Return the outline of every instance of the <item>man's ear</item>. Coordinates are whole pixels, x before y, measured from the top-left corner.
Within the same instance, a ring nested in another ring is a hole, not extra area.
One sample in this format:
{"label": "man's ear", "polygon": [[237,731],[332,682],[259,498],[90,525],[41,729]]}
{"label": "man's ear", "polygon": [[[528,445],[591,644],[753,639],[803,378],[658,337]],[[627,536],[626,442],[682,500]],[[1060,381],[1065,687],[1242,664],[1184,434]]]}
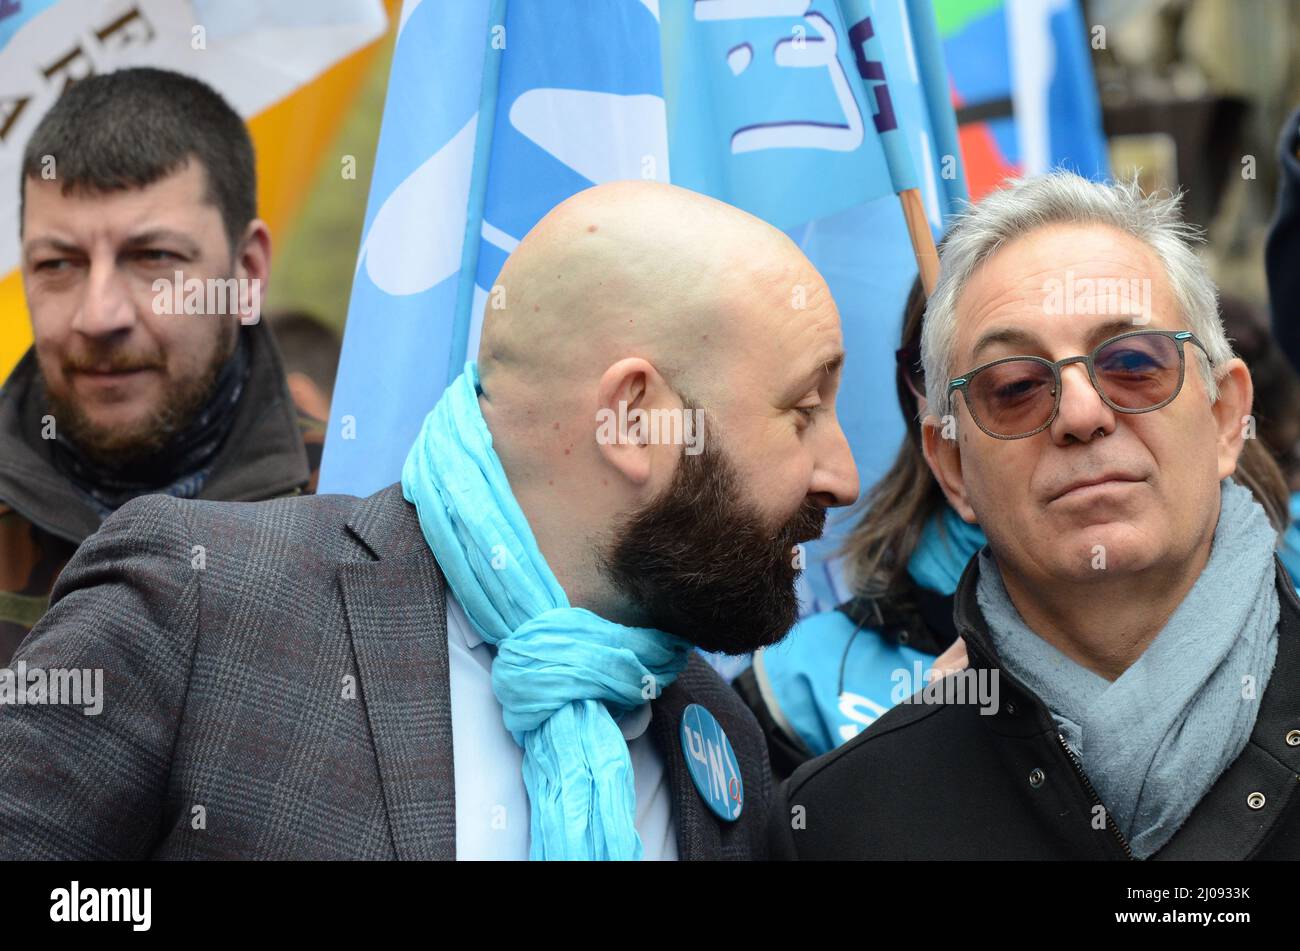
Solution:
{"label": "man's ear", "polygon": [[1218,472],[1220,480],[1235,473],[1248,431],[1254,439],[1254,422],[1250,414],[1253,406],[1253,384],[1248,367],[1240,358],[1234,358],[1223,365],[1223,373],[1218,380],[1218,398],[1211,408],[1217,431]]}
{"label": "man's ear", "polygon": [[266,299],[267,287],[270,272],[272,247],[269,228],[263,220],[255,219],[249,223],[239,244],[235,250],[235,277],[248,281],[247,285],[241,284],[239,304],[241,323],[254,324],[260,320],[262,302]]}
{"label": "man's ear", "polygon": [[957,423],[955,416],[946,416],[942,419],[927,414],[922,421],[922,447],[924,456],[935,478],[951,506],[964,521],[973,524],[977,523],[976,515],[967,498],[956,429]]}
{"label": "man's ear", "polygon": [[604,460],[637,486],[645,486],[651,479],[656,447],[650,444],[650,414],[652,409],[663,409],[682,406],[680,401],[653,365],[645,359],[634,357],[620,360],[609,366],[598,382],[595,428],[597,450]]}

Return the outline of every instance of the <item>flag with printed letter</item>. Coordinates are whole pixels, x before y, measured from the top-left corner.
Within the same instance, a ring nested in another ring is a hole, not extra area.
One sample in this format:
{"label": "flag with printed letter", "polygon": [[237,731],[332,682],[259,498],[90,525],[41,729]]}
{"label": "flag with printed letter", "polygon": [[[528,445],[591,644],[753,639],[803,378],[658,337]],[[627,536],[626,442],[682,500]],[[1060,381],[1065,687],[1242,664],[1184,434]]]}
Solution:
{"label": "flag with printed letter", "polygon": [[[826,277],[840,310],[849,358],[841,395],[842,421],[867,484],[886,467],[903,432],[892,379],[904,295],[917,269],[895,195],[904,188],[918,188],[935,234],[966,195],[946,74],[930,0],[550,0],[546,4],[501,0],[407,0],[402,11],[327,438],[320,490],[368,494],[396,480],[424,416],[477,348],[482,319],[497,273],[520,239],[556,204],[589,186],[622,179],[652,179],[691,188],[743,208],[788,232]],[[818,557],[838,541],[833,530],[809,550],[806,607],[827,607],[842,593],[832,563]]]}

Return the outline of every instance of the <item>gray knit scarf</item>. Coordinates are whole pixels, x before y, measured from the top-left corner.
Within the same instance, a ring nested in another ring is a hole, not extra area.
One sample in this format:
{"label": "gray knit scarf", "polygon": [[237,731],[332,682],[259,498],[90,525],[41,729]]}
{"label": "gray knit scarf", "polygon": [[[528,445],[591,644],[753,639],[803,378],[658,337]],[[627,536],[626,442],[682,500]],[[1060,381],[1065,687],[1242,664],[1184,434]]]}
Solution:
{"label": "gray knit scarf", "polygon": [[1249,490],[1228,479],[1221,483],[1221,509],[1207,565],[1183,601],[1143,654],[1113,683],[1072,661],[1029,629],[1010,599],[987,546],[980,556],[977,598],[1003,666],[1041,698],[1137,857],[1149,858],[1171,838],[1212,785],[1245,748],[1277,656],[1279,608],[1274,561],[1275,531]]}

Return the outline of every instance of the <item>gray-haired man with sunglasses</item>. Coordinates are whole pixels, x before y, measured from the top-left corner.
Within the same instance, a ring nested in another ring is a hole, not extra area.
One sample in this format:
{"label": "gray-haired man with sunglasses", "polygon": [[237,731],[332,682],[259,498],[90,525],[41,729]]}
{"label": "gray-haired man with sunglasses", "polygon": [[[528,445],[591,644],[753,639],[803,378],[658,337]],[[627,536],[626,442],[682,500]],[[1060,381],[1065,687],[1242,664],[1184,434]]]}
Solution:
{"label": "gray-haired man with sunglasses", "polygon": [[897,706],[854,741],[795,772],[773,810],[773,854],[793,858],[1300,858],[1300,602],[1274,555],[1276,530],[1250,492],[1233,479],[1245,439],[1253,438],[1251,378],[1223,335],[1212,284],[1171,199],[1143,198],[1133,186],[1104,185],[1059,173],[1011,184],[974,207],[947,236],[921,342],[930,414],[923,422],[926,458],[952,507],[966,520],[983,526],[989,545],[969,564],[956,594],[956,623],[968,647],[970,666]]}

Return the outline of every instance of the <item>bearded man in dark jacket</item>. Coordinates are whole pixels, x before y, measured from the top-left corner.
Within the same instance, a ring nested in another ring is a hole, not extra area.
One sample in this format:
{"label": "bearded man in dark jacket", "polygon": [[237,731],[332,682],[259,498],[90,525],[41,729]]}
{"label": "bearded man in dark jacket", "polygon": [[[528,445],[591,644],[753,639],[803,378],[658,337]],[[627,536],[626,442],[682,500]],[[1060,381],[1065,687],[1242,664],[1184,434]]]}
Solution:
{"label": "bearded man in dark jacket", "polygon": [[259,315],[272,253],[267,225],[257,217],[253,147],[243,122],[214,90],[192,78],[156,69],[132,69],[85,78],[71,87],[41,120],[25,147],[21,185],[21,267],[34,341],[0,391],[0,667],[45,612],[56,579],[79,545],[115,510],[138,495],[153,494],[231,501],[260,500],[314,490],[324,434],[323,424],[294,408],[275,341]]}

